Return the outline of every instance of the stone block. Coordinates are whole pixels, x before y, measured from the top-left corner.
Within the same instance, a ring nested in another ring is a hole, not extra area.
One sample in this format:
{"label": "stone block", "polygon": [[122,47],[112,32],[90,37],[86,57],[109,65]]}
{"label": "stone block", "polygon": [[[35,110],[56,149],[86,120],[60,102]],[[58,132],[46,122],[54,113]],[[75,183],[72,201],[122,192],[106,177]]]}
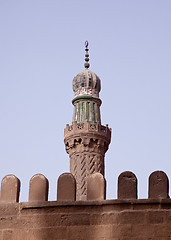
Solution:
{"label": "stone block", "polygon": [[133,224],[132,227],[132,236],[137,237],[141,236],[146,237],[147,240],[149,238],[147,237],[152,237],[154,236],[155,228],[153,224],[152,225],[148,224]]}
{"label": "stone block", "polygon": [[167,223],[165,224],[159,224],[155,225],[155,231],[154,236],[159,237],[161,237],[162,240],[167,239],[167,237],[170,237],[171,240],[171,224],[167,224]]}
{"label": "stone block", "polygon": [[120,224],[116,225],[112,225],[113,229],[112,230],[112,236],[114,237],[118,237],[119,240],[123,238],[121,237],[128,237],[128,239],[131,239],[132,233],[132,225],[128,223],[129,224],[123,224],[125,225]]}
{"label": "stone block", "polygon": [[166,221],[167,217],[167,211],[159,210],[155,210],[151,211],[148,211],[147,214],[147,223],[152,224],[160,224],[160,223],[162,224]]}
{"label": "stone block", "polygon": [[20,186],[20,180],[14,175],[7,175],[2,179],[1,184],[1,194],[0,201],[3,202],[19,202]]}
{"label": "stone block", "polygon": [[146,215],[147,211],[140,211],[132,210],[130,211],[124,211],[119,213],[118,216],[118,223],[121,224],[144,224],[146,221]]}
{"label": "stone block", "polygon": [[63,173],[63,174],[59,176],[57,184],[57,200],[62,201],[75,201],[76,199],[76,181],[74,177],[71,173]]}
{"label": "stone block", "polygon": [[137,199],[137,179],[134,173],[133,173],[129,171],[124,171],[126,172],[121,173],[118,178],[118,199]]}
{"label": "stone block", "polygon": [[107,226],[109,225],[103,226],[105,225],[100,225],[98,226],[87,226],[89,227],[81,226],[76,226],[68,227],[67,230],[67,238],[65,239],[76,240],[100,240],[104,239],[109,240],[107,239],[112,239],[113,226],[111,225]]}
{"label": "stone block", "polygon": [[19,203],[5,203],[1,202],[0,207],[0,216],[4,218],[4,217],[14,215],[18,215],[19,213]]}
{"label": "stone block", "polygon": [[168,189],[169,191],[169,181],[167,175],[162,171],[154,171],[149,177],[149,186],[148,197],[151,198],[158,198],[160,199],[169,198]]}
{"label": "stone block", "polygon": [[106,225],[113,224],[111,225],[117,224],[117,214],[116,212],[114,213],[94,213],[93,215],[93,212],[90,216],[90,225]]}
{"label": "stone block", "polygon": [[1,230],[9,228],[7,229],[15,229],[19,228],[26,229],[31,228],[33,227],[33,223],[32,216],[16,216],[10,215],[12,216],[0,217],[0,228]]}
{"label": "stone block", "polygon": [[102,200],[106,199],[106,181],[104,177],[101,173],[95,172],[97,173],[94,173],[87,177],[87,200]]}
{"label": "stone block", "polygon": [[47,201],[48,199],[48,192],[49,184],[47,179],[44,175],[40,174],[38,174],[34,175],[30,180],[29,189],[29,199],[30,203],[32,201]]}
{"label": "stone block", "polygon": [[29,229],[5,229],[3,232],[3,240],[22,240],[20,239],[27,240],[33,240],[33,239],[30,234],[31,230]]}
{"label": "stone block", "polygon": [[45,214],[39,215],[35,214],[32,218],[33,218],[33,223],[35,228],[47,227],[64,226],[85,225],[89,225],[90,223],[89,218],[89,214],[77,214],[73,213],[69,214],[65,213],[67,214],[62,213],[64,214]]}

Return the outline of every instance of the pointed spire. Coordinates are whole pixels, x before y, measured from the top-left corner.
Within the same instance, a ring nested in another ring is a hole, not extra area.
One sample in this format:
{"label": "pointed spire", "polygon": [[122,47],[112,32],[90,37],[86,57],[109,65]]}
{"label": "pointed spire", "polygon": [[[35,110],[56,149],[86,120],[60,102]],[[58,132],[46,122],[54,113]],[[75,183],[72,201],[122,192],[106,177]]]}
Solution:
{"label": "pointed spire", "polygon": [[85,52],[86,50],[85,57],[85,64],[84,65],[86,69],[87,67],[87,70],[90,66],[89,61],[89,55],[88,50],[89,52],[88,46],[88,42],[86,39],[85,44]]}

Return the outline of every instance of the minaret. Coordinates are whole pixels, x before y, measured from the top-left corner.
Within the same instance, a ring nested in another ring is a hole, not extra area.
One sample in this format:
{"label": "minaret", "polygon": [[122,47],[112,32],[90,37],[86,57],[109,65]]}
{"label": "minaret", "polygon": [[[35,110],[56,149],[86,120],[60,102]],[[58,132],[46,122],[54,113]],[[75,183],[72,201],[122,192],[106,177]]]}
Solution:
{"label": "minaret", "polygon": [[70,171],[74,176],[76,180],[77,186],[77,193],[76,200],[86,200],[87,191],[86,182],[86,177],[95,172],[99,172],[104,175],[104,157],[110,143],[111,137],[111,129],[108,128],[108,125],[105,126],[101,125],[100,109],[101,101],[99,97],[99,93],[101,89],[100,79],[96,74],[89,70],[90,63],[89,65],[88,41],[85,42],[85,70],[84,70],[76,75],[73,80],[73,90],[75,95],[72,101],[74,108],[73,118],[72,125],[67,124],[64,133],[64,141],[67,153],[69,154],[70,160]]}

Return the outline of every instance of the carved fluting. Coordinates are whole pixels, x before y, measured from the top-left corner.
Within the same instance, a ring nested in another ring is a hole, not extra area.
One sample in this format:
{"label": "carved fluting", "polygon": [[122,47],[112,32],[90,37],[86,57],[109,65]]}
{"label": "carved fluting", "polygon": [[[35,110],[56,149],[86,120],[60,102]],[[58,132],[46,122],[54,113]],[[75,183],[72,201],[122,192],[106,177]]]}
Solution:
{"label": "carved fluting", "polygon": [[100,174],[104,175],[104,156],[96,153],[90,153],[86,152],[88,153],[84,153],[76,154],[72,155],[70,159],[70,164],[71,168],[70,170],[71,172],[74,176],[76,180],[77,184],[77,200],[86,200],[87,190],[87,177],[91,174],[97,172],[102,173]]}

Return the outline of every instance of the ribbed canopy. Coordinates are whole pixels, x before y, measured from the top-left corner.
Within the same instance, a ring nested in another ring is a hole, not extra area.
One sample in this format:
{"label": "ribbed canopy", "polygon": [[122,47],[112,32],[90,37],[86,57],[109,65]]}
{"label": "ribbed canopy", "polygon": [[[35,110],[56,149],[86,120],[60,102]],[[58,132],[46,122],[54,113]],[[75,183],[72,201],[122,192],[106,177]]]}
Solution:
{"label": "ribbed canopy", "polygon": [[75,94],[75,96],[82,95],[90,95],[98,97],[101,89],[100,78],[93,72],[88,69],[86,69],[76,75],[73,80],[73,90]]}

